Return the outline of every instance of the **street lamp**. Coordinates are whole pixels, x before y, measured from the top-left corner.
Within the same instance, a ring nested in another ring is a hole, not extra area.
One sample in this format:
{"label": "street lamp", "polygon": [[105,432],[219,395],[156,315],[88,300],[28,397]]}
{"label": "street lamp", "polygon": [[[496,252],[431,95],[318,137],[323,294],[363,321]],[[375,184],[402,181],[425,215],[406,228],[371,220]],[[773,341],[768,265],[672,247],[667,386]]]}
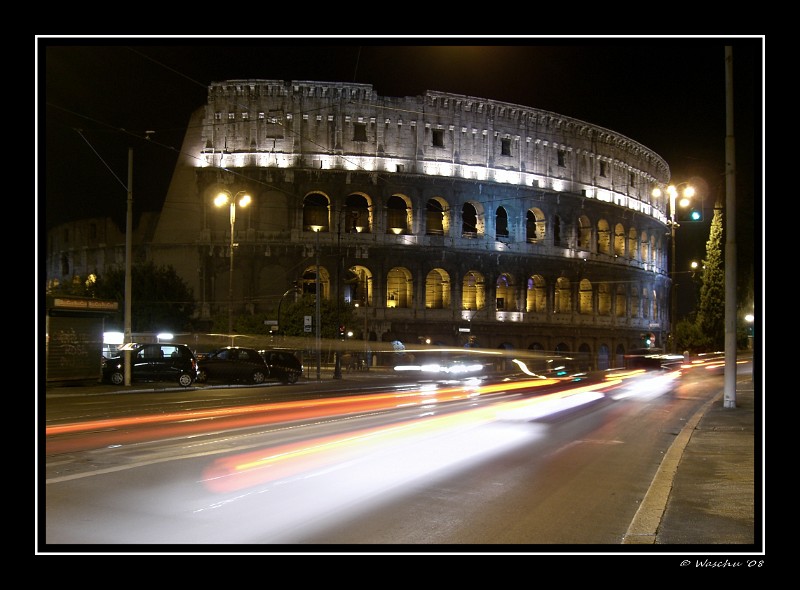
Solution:
{"label": "street lamp", "polygon": [[214,202],[215,206],[221,207],[229,203],[230,219],[230,257],[229,280],[228,321],[228,330],[231,340],[231,345],[233,345],[233,328],[232,323],[233,291],[234,255],[234,249],[237,245],[234,241],[234,233],[236,209],[237,202],[240,207],[246,207],[252,199],[246,191],[238,191],[234,196],[228,190],[224,190],[215,197]]}
{"label": "street lamp", "polygon": [[317,381],[321,381],[321,312],[320,289],[320,275],[319,252],[319,233],[323,227],[319,225],[311,225],[310,227],[315,234],[315,263],[316,267],[315,276],[315,297],[316,301],[315,318],[316,328],[315,332],[316,348],[316,369]]}
{"label": "street lamp", "polygon": [[[695,193],[695,189],[687,183],[681,183],[677,185],[669,185],[666,190],[669,197],[669,219],[671,248],[670,263],[670,275],[671,279],[670,292],[670,351],[675,352],[676,345],[675,340],[675,325],[677,313],[677,294],[676,271],[676,229],[679,225],[676,220],[676,205],[686,207]],[[660,188],[653,189],[653,196],[659,197],[662,195]],[[679,198],[679,187],[686,186],[681,193]]]}

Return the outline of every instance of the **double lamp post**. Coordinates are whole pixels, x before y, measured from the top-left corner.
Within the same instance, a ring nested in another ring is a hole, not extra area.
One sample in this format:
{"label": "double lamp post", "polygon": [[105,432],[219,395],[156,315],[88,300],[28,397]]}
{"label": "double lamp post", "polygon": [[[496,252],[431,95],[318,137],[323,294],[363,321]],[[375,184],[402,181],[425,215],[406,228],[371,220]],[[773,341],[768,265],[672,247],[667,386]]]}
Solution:
{"label": "double lamp post", "polygon": [[[677,221],[677,206],[686,207],[695,193],[695,188],[685,182],[677,185],[670,185],[666,188],[669,199],[669,207],[670,245],[671,249],[670,256],[670,276],[671,280],[670,293],[670,351],[675,353],[675,326],[677,313],[676,254],[676,230],[680,225]],[[653,192],[654,196],[659,197],[662,193],[657,187]],[[680,187],[685,186],[683,190],[679,192]]]}
{"label": "double lamp post", "polygon": [[230,236],[229,264],[230,262],[229,274],[228,313],[228,333],[231,340],[231,345],[233,345],[233,286],[234,264],[234,250],[237,245],[234,240],[235,230],[236,208],[237,204],[241,207],[246,207],[251,201],[250,195],[245,191],[239,191],[234,194],[226,190],[222,190],[214,200],[215,206],[222,207],[229,204]]}

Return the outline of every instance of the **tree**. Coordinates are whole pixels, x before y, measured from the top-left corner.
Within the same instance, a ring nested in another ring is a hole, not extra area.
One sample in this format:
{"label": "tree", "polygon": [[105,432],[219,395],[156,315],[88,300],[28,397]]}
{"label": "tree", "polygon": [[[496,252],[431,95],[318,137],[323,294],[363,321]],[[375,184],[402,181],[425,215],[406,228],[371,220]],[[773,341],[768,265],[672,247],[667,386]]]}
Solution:
{"label": "tree", "polygon": [[704,339],[699,351],[704,352],[723,350],[725,345],[725,282],[722,253],[723,217],[721,205],[719,201],[715,207],[710,229],[709,238],[706,245],[706,256],[702,264],[702,282],[696,320],[698,330]]}
{"label": "tree", "polygon": [[695,319],[695,313],[689,317],[681,319],[676,325],[675,332],[676,346],[678,352],[685,351],[692,353],[705,350],[706,346],[706,340]]}
{"label": "tree", "polygon": [[[312,326],[316,314],[314,294],[307,294],[298,300],[289,304],[285,305],[281,313],[281,321],[280,332],[287,336],[300,336],[307,335],[304,330],[304,316],[312,316]],[[339,325],[349,326],[353,324],[352,306],[348,303],[339,303],[338,308],[336,303],[323,298],[320,302],[321,328],[321,338],[326,339],[339,338]],[[317,332],[312,328],[312,336]]]}
{"label": "tree", "polygon": [[[149,332],[168,331],[179,332],[192,330],[191,319],[194,314],[195,302],[191,289],[177,274],[173,267],[156,267],[152,261],[143,264],[133,265],[131,271],[132,277],[131,328],[132,332]],[[92,295],[101,299],[118,300],[120,309],[117,320],[122,327],[124,317],[125,269],[112,269],[97,278]]]}

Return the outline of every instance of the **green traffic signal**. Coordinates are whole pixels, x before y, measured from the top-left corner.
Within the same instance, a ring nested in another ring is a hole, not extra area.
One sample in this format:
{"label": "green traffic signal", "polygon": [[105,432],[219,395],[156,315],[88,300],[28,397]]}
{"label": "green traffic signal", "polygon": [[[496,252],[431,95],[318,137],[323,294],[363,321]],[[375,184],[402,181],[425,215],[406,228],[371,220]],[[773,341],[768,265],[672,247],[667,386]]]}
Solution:
{"label": "green traffic signal", "polygon": [[703,211],[701,205],[692,205],[684,209],[678,209],[678,221],[689,222],[698,222],[703,221]]}

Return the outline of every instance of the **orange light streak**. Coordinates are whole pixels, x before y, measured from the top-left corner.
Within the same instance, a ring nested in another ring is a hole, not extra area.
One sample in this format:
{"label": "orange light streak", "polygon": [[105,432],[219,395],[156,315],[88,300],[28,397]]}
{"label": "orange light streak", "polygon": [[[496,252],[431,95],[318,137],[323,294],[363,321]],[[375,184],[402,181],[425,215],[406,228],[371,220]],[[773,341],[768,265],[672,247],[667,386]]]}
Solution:
{"label": "orange light streak", "polygon": [[482,395],[556,384],[558,380],[533,380],[476,387],[447,387],[431,391],[419,389],[401,392],[392,392],[287,402],[272,403],[226,408],[195,410],[140,416],[124,417],[48,426],[45,430],[46,436],[163,423],[167,422],[212,419],[258,413],[268,413],[261,418],[264,424],[293,420],[309,419],[339,414],[357,413],[429,404],[436,402],[454,401]]}
{"label": "orange light streak", "polygon": [[[579,393],[611,388],[622,382],[618,380],[599,384],[589,384],[539,396],[506,402],[494,406],[473,408],[452,414],[415,419],[388,427],[384,426],[371,428],[340,435],[334,435],[231,456],[215,460],[202,475],[205,485],[213,492],[229,492],[289,477],[319,467],[350,458],[357,451],[362,453],[377,450],[377,446],[414,436],[437,433],[463,428],[472,428],[498,419],[498,414],[572,396]],[[500,391],[501,385],[491,385],[481,389]]]}

